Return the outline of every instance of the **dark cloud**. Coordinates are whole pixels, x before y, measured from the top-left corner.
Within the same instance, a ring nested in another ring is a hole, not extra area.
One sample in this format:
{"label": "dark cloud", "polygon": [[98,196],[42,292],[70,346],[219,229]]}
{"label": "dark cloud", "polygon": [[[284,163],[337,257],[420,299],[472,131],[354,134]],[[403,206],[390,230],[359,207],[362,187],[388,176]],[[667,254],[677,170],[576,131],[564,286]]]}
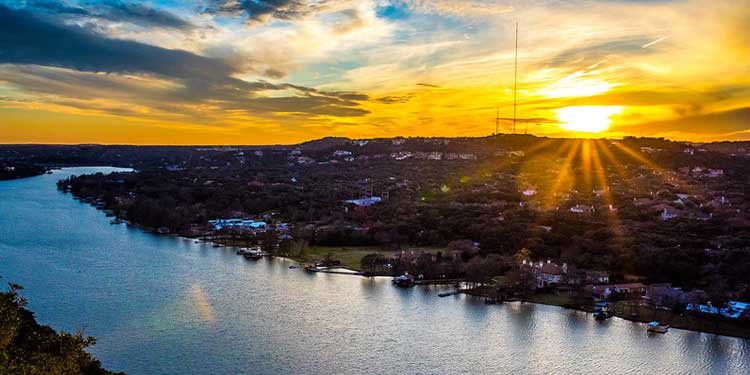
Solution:
{"label": "dark cloud", "polygon": [[417,86],[421,86],[435,88],[439,88],[441,87],[436,85],[424,83],[417,83]]}
{"label": "dark cloud", "polygon": [[[202,103],[229,110],[242,110],[250,114],[282,112],[337,116],[359,116],[369,113],[357,107],[359,101],[368,99],[367,95],[350,92],[326,92],[307,87],[285,83],[275,84],[263,81],[246,81],[232,77],[237,71],[233,66],[220,59],[211,58],[180,50],[172,50],[132,41],[109,38],[82,28],[51,23],[37,18],[27,11],[11,9],[0,5],[0,64],[55,67],[65,69],[33,68],[18,69],[2,78],[24,88],[48,94],[69,95],[78,99],[87,97],[91,91],[100,91],[95,96],[107,91],[119,93],[123,90],[136,93],[147,93],[148,97],[135,100],[151,100],[146,104],[160,106],[165,102],[188,105]],[[174,81],[176,85],[158,90],[134,89],[136,83],[126,82],[117,75],[110,78],[94,72],[151,75]],[[291,90],[296,94],[283,97],[263,97],[263,91]],[[44,91],[49,87],[54,87],[56,91]],[[70,71],[90,72],[86,75]]]}
{"label": "dark cloud", "polygon": [[226,78],[231,72],[231,68],[224,62],[200,56],[186,51],[166,49],[138,42],[108,38],[78,27],[60,25],[40,20],[27,11],[11,9],[0,5],[0,63],[23,64],[32,64],[61,67],[85,71],[128,73],[150,73],[179,78],[199,78],[215,80]]}
{"label": "dark cloud", "polygon": [[385,96],[375,99],[375,101],[385,104],[391,104],[406,103],[410,101],[414,95],[412,94],[408,94],[406,95],[395,95]]}
{"label": "dark cloud", "polygon": [[369,100],[369,96],[365,94],[349,92],[322,92],[322,94],[330,96],[334,96],[344,100],[357,101],[364,101]]}
{"label": "dark cloud", "polygon": [[29,0],[21,2],[10,2],[20,5],[24,9],[36,14],[46,14],[50,19],[60,21],[66,18],[85,19],[97,18],[115,22],[125,22],[146,27],[158,27],[179,29],[184,30],[191,29],[195,27],[192,23],[174,14],[164,10],[154,8],[146,4],[138,2],[127,2],[116,0],[86,1],[76,5],[58,0]]}
{"label": "dark cloud", "polygon": [[271,18],[283,20],[292,20],[300,18],[325,8],[327,1],[322,1],[312,4],[302,0],[208,0],[205,12],[223,14],[244,14],[250,22],[264,22]]}
{"label": "dark cloud", "polygon": [[149,26],[164,27],[179,29],[189,29],[195,27],[191,23],[167,11],[154,8],[148,5],[140,3],[129,3],[113,0],[92,4],[92,8],[103,12],[94,14],[113,21],[131,22],[131,23]]}
{"label": "dark cloud", "polygon": [[32,10],[32,9],[57,14],[68,14],[86,16],[90,15],[89,11],[77,6],[69,5],[60,1],[54,0],[32,0],[24,2],[27,9]]}
{"label": "dark cloud", "polygon": [[635,125],[623,125],[613,127],[609,130],[616,131],[634,132],[633,129],[647,129],[650,133],[679,132],[698,134],[715,135],[716,136],[750,130],[750,107],[746,107],[732,110],[699,115],[686,116],[668,120],[648,122]]}
{"label": "dark cloud", "polygon": [[282,78],[286,76],[286,72],[272,68],[269,68],[264,70],[263,75],[270,78],[278,79]]}

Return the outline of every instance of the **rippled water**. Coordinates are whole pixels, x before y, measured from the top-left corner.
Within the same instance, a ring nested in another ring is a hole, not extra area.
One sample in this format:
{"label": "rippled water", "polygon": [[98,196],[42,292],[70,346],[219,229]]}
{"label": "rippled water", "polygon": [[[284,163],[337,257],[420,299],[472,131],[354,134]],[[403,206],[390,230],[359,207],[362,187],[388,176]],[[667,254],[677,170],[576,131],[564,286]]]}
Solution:
{"label": "rippled water", "polygon": [[55,181],[70,175],[114,170],[110,168],[71,168],[43,176],[0,183],[0,276],[25,285],[25,293],[40,322],[69,331],[82,327],[99,341],[92,351],[110,369],[136,374],[279,374],[302,373],[341,374],[366,373],[401,374],[486,374],[509,373],[556,374],[750,374],[750,341],[673,329],[666,335],[647,335],[644,325],[616,319],[601,324],[586,314],[550,306],[514,303],[487,307],[481,300],[463,296],[437,298],[438,288],[397,289],[386,279],[368,279],[343,275],[308,274],[299,269],[289,269],[290,260],[248,261],[226,248],[215,248],[188,240],[154,235],[122,225],[111,225],[103,213],[56,190]]}

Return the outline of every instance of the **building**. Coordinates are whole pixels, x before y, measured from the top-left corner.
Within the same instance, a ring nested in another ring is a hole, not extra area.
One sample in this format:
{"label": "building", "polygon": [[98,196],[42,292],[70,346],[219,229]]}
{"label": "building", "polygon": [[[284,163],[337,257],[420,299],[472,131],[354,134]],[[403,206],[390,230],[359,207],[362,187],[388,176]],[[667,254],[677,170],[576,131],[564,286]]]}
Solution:
{"label": "building", "polygon": [[209,220],[208,223],[213,226],[215,230],[220,230],[224,228],[246,228],[259,229],[267,227],[267,223],[263,221],[259,221],[236,218],[232,218],[230,219],[219,219]]}
{"label": "building", "polygon": [[522,194],[525,196],[533,196],[537,194],[537,190],[534,188],[531,188],[524,190]]}
{"label": "building", "polygon": [[609,273],[605,271],[585,270],[580,271],[581,275],[581,280],[588,284],[598,285],[599,284],[609,284]]}
{"label": "building", "polygon": [[353,204],[360,207],[367,207],[373,205],[382,201],[381,197],[374,196],[372,197],[363,198],[359,199],[347,200],[344,202],[347,203]]}
{"label": "building", "polygon": [[647,286],[641,283],[624,283],[622,284],[595,285],[590,285],[586,287],[592,294],[595,298],[608,299],[614,294],[634,296],[641,297],[647,290]]}
{"label": "building", "polygon": [[564,273],[564,269],[556,264],[548,261],[547,263],[538,268],[537,275],[537,288],[544,288],[558,285],[562,284],[563,280]]}
{"label": "building", "polygon": [[737,301],[729,301],[725,307],[719,308],[708,303],[709,304],[693,304],[691,303],[686,306],[685,310],[702,314],[711,315],[719,315],[724,318],[731,319],[750,319],[750,303]]}
{"label": "building", "polygon": [[590,213],[596,210],[593,206],[576,204],[576,205],[570,208],[571,212],[580,214],[585,213]]}

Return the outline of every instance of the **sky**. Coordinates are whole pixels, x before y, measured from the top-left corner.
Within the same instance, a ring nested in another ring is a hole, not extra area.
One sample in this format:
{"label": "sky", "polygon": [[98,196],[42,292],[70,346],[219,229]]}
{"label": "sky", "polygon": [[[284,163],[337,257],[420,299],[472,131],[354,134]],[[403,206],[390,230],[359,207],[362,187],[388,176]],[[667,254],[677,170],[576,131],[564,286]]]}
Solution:
{"label": "sky", "polygon": [[498,123],[500,133],[512,133],[515,95],[516,132],[554,137],[619,137],[630,135],[693,141],[750,140],[750,0],[526,0],[522,1],[446,0],[164,0],[150,1],[90,0],[0,0],[0,143],[207,144],[289,144],[329,136],[364,138],[404,136],[484,136],[494,133]]}

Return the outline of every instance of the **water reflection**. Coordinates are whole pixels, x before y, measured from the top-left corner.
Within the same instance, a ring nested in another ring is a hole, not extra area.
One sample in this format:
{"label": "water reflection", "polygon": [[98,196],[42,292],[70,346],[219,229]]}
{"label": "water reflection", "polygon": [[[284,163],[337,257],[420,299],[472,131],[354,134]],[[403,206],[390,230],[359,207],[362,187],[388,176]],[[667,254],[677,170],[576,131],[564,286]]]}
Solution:
{"label": "water reflection", "polygon": [[193,283],[190,288],[189,293],[190,298],[192,303],[199,315],[202,320],[207,322],[211,322],[215,320],[215,316],[213,306],[210,304],[206,293],[199,283]]}

